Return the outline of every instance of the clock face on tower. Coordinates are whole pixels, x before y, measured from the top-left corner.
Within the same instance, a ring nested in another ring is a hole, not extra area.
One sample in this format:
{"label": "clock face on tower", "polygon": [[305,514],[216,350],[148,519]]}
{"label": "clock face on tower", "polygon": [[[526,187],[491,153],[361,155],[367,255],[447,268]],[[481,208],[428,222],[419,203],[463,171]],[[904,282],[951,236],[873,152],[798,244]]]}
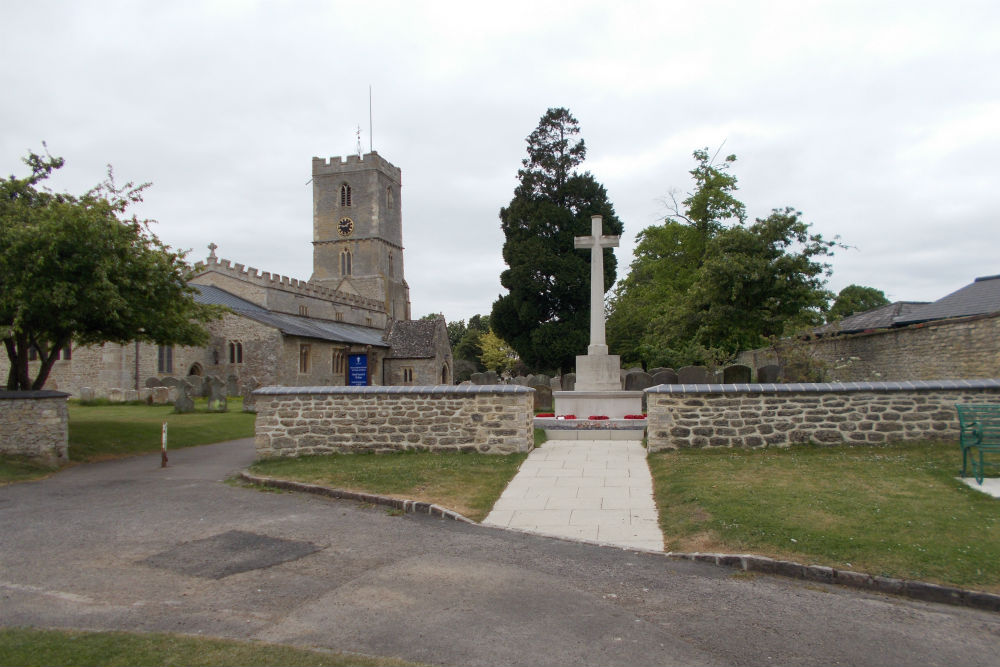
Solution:
{"label": "clock face on tower", "polygon": [[354,223],[352,219],[348,217],[344,217],[339,221],[338,226],[338,232],[340,236],[345,237],[349,236],[353,233],[354,229]]}

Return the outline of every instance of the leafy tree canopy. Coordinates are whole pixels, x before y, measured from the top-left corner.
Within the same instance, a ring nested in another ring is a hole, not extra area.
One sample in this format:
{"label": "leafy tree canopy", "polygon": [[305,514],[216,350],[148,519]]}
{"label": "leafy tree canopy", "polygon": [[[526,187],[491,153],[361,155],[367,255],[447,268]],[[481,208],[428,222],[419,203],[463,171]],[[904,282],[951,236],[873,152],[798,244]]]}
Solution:
{"label": "leafy tree canopy", "polygon": [[482,364],[486,369],[495,371],[499,374],[508,373],[512,370],[518,359],[516,352],[491,330],[481,335],[480,340],[482,351],[480,358]]}
{"label": "leafy tree canopy", "polygon": [[640,231],[629,275],[622,281],[611,299],[608,326],[609,347],[628,363],[676,367],[693,363],[715,365],[730,358],[741,349],[763,345],[767,339],[802,327],[820,323],[830,295],[824,288],[830,265],[822,262],[836,244],[810,232],[800,213],[791,208],[775,209],[769,216],[746,226],[745,206],[735,198],[737,180],[728,170],[737,157],[732,154],[716,165],[706,149],[693,152],[698,166],[690,172],[697,186],[662,224]]}
{"label": "leafy tree canopy", "polygon": [[[508,267],[501,275],[501,285],[509,291],[494,303],[490,319],[494,331],[513,348],[530,368],[567,368],[573,365],[576,355],[585,353],[589,336],[589,288],[590,254],[574,250],[574,237],[590,235],[592,215],[603,215],[605,234],[620,235],[623,229],[604,188],[591,174],[575,171],[587,154],[584,141],[576,138],[579,133],[579,124],[566,108],[552,108],[543,115],[538,126],[527,138],[528,157],[523,160],[513,198],[500,212],[501,225],[506,237],[502,255]],[[604,260],[604,289],[615,283],[616,261],[611,249],[606,249]]]}
{"label": "leafy tree canopy", "polygon": [[[65,162],[61,159],[31,153],[23,160],[32,173],[23,178],[0,179],[0,310],[0,332],[10,363],[7,385],[8,390],[42,389],[60,350],[69,344],[86,345],[137,340],[159,344],[201,345],[208,341],[208,333],[201,324],[219,315],[219,309],[195,303],[186,281],[191,272],[181,253],[173,252],[149,231],[149,222],[127,214],[128,207],[141,201],[146,185],[127,184],[118,188],[109,167],[107,180],[81,196],[51,192],[40,184]],[[31,379],[28,360],[32,352],[40,360],[35,377]]]}
{"label": "leafy tree canopy", "polygon": [[883,291],[874,288],[852,284],[842,289],[837,296],[827,315],[827,321],[829,322],[886,305],[890,303]]}

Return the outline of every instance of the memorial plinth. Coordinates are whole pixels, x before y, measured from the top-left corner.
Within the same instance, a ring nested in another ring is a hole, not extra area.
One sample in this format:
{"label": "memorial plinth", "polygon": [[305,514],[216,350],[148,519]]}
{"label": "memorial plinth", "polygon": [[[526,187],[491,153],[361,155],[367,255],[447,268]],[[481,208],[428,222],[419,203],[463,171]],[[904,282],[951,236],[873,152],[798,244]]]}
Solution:
{"label": "memorial plinth", "polygon": [[605,337],[604,271],[603,256],[604,248],[618,247],[620,237],[603,235],[603,217],[595,214],[592,218],[592,235],[588,237],[578,237],[574,239],[576,249],[591,249],[591,298],[590,341],[587,354],[576,356],[576,382],[574,391],[557,391],[553,393],[557,414],[573,414],[583,419],[591,415],[601,415],[616,418],[641,413],[642,392],[622,391],[620,357],[616,355],[609,355]]}

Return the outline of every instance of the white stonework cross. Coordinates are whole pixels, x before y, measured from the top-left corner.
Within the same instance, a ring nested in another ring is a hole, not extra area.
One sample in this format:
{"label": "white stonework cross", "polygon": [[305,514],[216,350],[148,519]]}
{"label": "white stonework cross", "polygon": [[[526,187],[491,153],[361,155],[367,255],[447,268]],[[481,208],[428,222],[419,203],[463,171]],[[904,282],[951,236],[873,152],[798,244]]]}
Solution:
{"label": "white stonework cross", "polygon": [[619,246],[619,236],[603,236],[602,216],[595,214],[592,218],[592,235],[585,237],[574,237],[574,244],[576,249],[591,248],[591,307],[590,330],[590,343],[588,347],[588,355],[608,355],[605,331],[604,275],[603,249]]}

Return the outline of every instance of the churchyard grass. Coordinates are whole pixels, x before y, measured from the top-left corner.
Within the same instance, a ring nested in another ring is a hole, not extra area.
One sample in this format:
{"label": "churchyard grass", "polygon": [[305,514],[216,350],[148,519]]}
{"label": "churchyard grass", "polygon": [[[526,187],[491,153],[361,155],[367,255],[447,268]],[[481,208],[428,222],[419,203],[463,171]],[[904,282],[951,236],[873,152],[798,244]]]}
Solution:
{"label": "churchyard grass", "polygon": [[168,425],[168,450],[243,438],[253,437],[254,414],[242,412],[241,400],[229,400],[229,413],[205,413],[205,398],[196,403],[195,413],[175,414],[172,406],[152,406],[141,404],[84,405],[72,400],[69,405],[69,457],[72,462],[88,462],[159,451],[161,446],[161,426],[165,420]]}
{"label": "churchyard grass", "polygon": [[341,489],[371,493],[434,503],[455,511],[475,521],[485,518],[527,454],[498,455],[456,452],[435,453],[429,452],[400,452],[381,454],[362,453],[310,456],[293,459],[273,459],[256,462],[249,470],[254,474],[287,479]]}
{"label": "churchyard grass", "polygon": [[163,634],[149,634],[118,632],[94,632],[17,628],[0,629],[0,664],[27,667],[57,665],[64,667],[144,665],[148,667],[178,665],[223,667],[228,666],[282,665],[289,667],[362,665],[367,666],[387,666],[416,664],[394,659],[315,651],[283,645]]}
{"label": "churchyard grass", "polygon": [[955,480],[962,462],[957,442],[926,442],[863,447],[802,445],[784,449],[732,450],[685,450],[653,454],[648,457],[667,550],[755,554],[887,576],[935,582],[1000,593],[1000,501]]}
{"label": "churchyard grass", "polygon": [[0,455],[0,485],[15,482],[42,478],[57,471],[58,467],[36,462],[21,456]]}

